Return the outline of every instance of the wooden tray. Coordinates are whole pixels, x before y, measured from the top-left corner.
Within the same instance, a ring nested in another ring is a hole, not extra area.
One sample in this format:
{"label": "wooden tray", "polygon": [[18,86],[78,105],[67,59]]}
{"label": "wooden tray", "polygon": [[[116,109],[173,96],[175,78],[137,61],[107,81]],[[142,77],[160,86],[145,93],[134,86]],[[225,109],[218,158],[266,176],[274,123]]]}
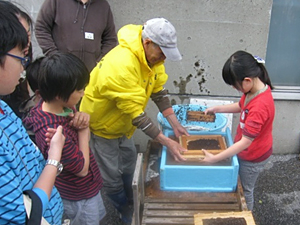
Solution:
{"label": "wooden tray", "polygon": [[206,114],[202,111],[187,111],[187,120],[193,121],[206,122],[215,122],[216,116],[214,113],[210,113]]}
{"label": "wooden tray", "polygon": [[255,225],[255,222],[251,211],[242,211],[240,212],[235,212],[219,213],[213,212],[215,213],[199,213],[194,215],[194,219],[195,225],[204,225],[203,220],[208,219],[227,218],[244,218],[246,222],[247,225]]}
{"label": "wooden tray", "polygon": [[[188,160],[192,160],[190,161],[196,160],[200,160],[198,159],[204,158],[204,154],[202,150],[203,149],[204,149],[213,154],[217,154],[221,152],[227,148],[226,141],[225,143],[225,138],[221,135],[193,135],[189,136],[183,135],[179,137],[179,142],[184,148],[188,150],[187,152],[183,152],[182,155]],[[199,149],[194,149],[196,148],[191,149],[188,144],[194,141],[208,141],[210,140],[218,143],[217,149],[216,146],[211,146],[216,148],[208,148],[209,146],[199,146]]]}

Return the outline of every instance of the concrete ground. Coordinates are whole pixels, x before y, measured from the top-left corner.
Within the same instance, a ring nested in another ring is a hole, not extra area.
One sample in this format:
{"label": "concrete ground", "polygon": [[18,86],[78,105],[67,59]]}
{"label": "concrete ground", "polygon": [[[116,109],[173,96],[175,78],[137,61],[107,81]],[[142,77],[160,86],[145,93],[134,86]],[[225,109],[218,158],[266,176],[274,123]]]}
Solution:
{"label": "concrete ground", "polygon": [[[299,155],[293,154],[291,155],[275,155],[271,156],[270,160],[267,164],[264,171],[260,175],[257,182],[254,193],[255,197],[255,203],[253,213],[253,215],[257,225],[300,225],[300,166]],[[124,225],[119,221],[118,215],[105,195],[103,195],[104,202],[107,210],[107,216],[101,225]]]}

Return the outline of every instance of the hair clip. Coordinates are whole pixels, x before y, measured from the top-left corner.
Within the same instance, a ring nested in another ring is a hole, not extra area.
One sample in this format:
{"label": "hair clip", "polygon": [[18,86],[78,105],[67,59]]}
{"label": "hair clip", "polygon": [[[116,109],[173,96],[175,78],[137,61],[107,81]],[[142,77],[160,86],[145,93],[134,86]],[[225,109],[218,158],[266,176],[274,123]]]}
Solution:
{"label": "hair clip", "polygon": [[254,59],[258,62],[256,63],[265,64],[265,60],[261,58],[258,56],[254,56],[253,55]]}

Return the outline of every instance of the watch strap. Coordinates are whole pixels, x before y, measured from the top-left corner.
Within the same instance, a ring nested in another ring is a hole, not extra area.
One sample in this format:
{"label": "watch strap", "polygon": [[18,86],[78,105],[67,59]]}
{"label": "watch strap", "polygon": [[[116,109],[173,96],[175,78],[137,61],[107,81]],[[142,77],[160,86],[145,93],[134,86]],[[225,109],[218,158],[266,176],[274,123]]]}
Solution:
{"label": "watch strap", "polygon": [[63,168],[63,166],[59,161],[52,159],[47,159],[46,164],[47,165],[51,165],[56,167],[57,169],[57,175],[58,175],[62,172]]}

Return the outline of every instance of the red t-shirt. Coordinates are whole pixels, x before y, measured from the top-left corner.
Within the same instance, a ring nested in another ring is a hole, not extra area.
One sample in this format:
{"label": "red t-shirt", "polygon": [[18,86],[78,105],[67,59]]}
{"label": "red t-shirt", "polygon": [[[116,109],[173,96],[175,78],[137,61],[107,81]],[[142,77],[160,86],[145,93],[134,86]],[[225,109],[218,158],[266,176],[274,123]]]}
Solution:
{"label": "red t-shirt", "polygon": [[267,158],[272,154],[272,149],[273,139],[272,134],[273,122],[275,114],[275,109],[274,102],[271,91],[269,86],[267,90],[259,94],[251,100],[249,101],[247,105],[244,105],[246,96],[245,93],[241,98],[239,104],[241,108],[240,121],[234,141],[237,142],[244,136],[251,138],[253,140],[250,146],[246,149],[242,151],[238,154],[238,157],[243,160],[252,161],[257,162],[262,161]]}

